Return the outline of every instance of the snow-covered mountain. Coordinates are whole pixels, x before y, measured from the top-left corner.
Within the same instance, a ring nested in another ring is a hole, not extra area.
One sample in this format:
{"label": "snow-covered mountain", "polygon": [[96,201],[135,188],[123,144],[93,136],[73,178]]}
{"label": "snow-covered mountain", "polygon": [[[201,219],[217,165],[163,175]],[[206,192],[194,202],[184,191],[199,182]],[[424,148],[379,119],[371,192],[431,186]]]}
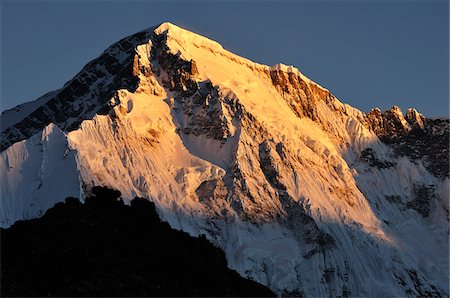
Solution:
{"label": "snow-covered mountain", "polygon": [[367,114],[341,102],[326,89],[304,76],[298,69],[280,64],[270,67],[253,62],[229,52],[216,42],[167,22],[118,41],[88,65],[61,89],[47,94],[35,101],[5,112],[1,116],[1,226],[7,227],[19,220],[37,217],[68,196],[85,198],[94,186],[106,186],[120,191],[127,201],[139,195],[154,202],[161,218],[173,227],[196,235],[205,234],[210,241],[225,251],[229,266],[244,276],[266,285],[278,293],[311,296],[449,296],[448,226],[449,222],[448,120],[427,119],[412,108],[405,117],[397,106],[385,112],[375,109]]}

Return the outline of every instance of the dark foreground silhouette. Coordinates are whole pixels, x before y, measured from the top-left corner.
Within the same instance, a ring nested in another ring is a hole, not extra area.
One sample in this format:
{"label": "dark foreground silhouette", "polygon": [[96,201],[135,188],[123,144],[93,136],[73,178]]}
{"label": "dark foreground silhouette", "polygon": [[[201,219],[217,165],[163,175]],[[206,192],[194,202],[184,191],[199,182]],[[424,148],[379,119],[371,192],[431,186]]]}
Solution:
{"label": "dark foreground silhouette", "polygon": [[161,222],[155,210],[154,204],[144,199],[134,199],[129,207],[122,203],[119,192],[103,188],[94,188],[95,197],[88,198],[84,204],[73,198],[68,198],[65,203],[60,203],[48,211],[42,218],[18,222],[9,228],[1,230],[1,296],[252,296],[275,296],[270,290],[260,284],[243,278],[235,271],[228,269],[224,253],[209,242],[204,237],[194,238],[183,232],[171,229],[167,223]]}

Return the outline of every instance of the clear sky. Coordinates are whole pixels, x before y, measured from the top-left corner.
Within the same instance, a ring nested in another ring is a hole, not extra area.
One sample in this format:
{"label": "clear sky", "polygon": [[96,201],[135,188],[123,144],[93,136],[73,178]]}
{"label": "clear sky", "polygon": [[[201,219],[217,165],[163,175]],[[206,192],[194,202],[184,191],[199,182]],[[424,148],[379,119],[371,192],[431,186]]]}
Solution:
{"label": "clear sky", "polygon": [[305,75],[327,88],[342,101],[366,111],[376,106],[386,109],[395,104],[402,108],[415,107],[427,116],[449,116],[449,0],[345,1],[110,1],[10,1],[1,0],[1,110],[8,109],[18,104],[35,99],[47,92],[59,88],[76,74],[89,61],[96,57],[113,42],[133,33],[165,21],[170,22],[220,42],[226,49],[257,62],[270,65],[280,62],[297,66]]}

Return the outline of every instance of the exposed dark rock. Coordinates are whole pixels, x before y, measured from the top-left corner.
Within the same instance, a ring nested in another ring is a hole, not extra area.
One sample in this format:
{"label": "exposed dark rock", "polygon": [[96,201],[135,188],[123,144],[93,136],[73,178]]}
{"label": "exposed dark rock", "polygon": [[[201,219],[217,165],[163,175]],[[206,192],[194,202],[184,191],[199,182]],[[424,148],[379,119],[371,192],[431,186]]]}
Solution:
{"label": "exposed dark rock", "polygon": [[283,70],[273,70],[269,72],[273,85],[277,88],[286,100],[294,113],[299,117],[308,117],[314,120],[318,119],[316,107],[316,99],[309,87],[307,83],[294,73],[282,71]]}
{"label": "exposed dark rock", "polygon": [[323,282],[328,283],[330,283],[335,277],[335,268],[331,267],[324,270],[323,273],[322,278]]}
{"label": "exposed dark rock", "polygon": [[420,214],[424,217],[428,217],[430,213],[431,209],[430,201],[437,198],[433,187],[421,185],[414,185],[413,192],[413,196],[412,200],[407,203],[406,207],[416,210]]}
{"label": "exposed dark rock", "polygon": [[392,203],[394,203],[401,204],[402,202],[401,197],[397,195],[388,195],[390,196],[385,196],[386,200]]}
{"label": "exposed dark rock", "polygon": [[407,110],[405,117],[406,120],[409,124],[412,129],[423,129],[426,122],[426,118],[422,115],[418,113],[415,109],[411,108]]}
{"label": "exposed dark rock", "polygon": [[293,291],[287,291],[283,293],[282,297],[289,297],[302,298],[306,296],[304,294],[303,291],[299,290],[295,290]]}
{"label": "exposed dark rock", "polygon": [[[182,96],[174,98],[177,102],[176,109],[181,111],[186,117],[186,123],[178,123],[183,127],[181,131],[185,134],[192,134],[196,136],[203,135],[209,138],[225,141],[228,137],[232,136],[230,124],[233,119],[239,120],[242,114],[242,109],[240,104],[235,100],[221,93],[218,87],[213,86],[209,81],[199,83],[199,88],[192,96],[187,98]],[[228,121],[227,117],[232,117]]]}
{"label": "exposed dark rock", "polygon": [[364,162],[368,163],[370,167],[376,167],[380,169],[387,168],[389,168],[395,166],[395,163],[388,161],[382,161],[377,158],[372,148],[367,148],[362,151],[361,152],[360,159]]}
{"label": "exposed dark rock", "polygon": [[280,217],[279,220],[285,225],[298,234],[294,235],[301,238],[300,240],[310,244],[314,244],[315,248],[310,252],[311,256],[316,253],[332,248],[336,244],[332,236],[320,230],[313,218],[308,215],[302,204],[295,202],[293,198],[288,194],[286,186],[279,180],[280,175],[277,164],[271,155],[274,150],[270,146],[268,141],[261,143],[259,148],[260,166],[267,180],[275,190],[276,190],[282,206],[284,207],[285,215]]}
{"label": "exposed dark rock", "polygon": [[349,290],[348,286],[344,285],[342,288],[342,297],[347,298],[345,297],[350,297],[351,293],[350,288]]}
{"label": "exposed dark rock", "polygon": [[329,91],[322,88],[313,83],[311,84],[304,81],[301,76],[297,75],[296,73],[279,70],[270,70],[270,76],[272,83],[286,101],[293,112],[299,117],[307,117],[317,122],[322,120],[318,117],[317,106],[319,101],[323,101],[332,108],[335,106],[331,104],[335,98]]}
{"label": "exposed dark rock", "polygon": [[[106,50],[97,58],[88,63],[80,72],[61,89],[45,104],[39,107],[21,121],[3,131],[1,135],[0,151],[4,150],[16,142],[30,137],[53,122],[66,132],[77,129],[83,120],[90,119],[96,114],[107,114],[112,107],[109,102],[118,89],[126,89],[134,93],[139,83],[138,75],[133,73],[133,65],[136,45],[146,43],[150,38],[150,32],[143,31],[123,39],[114,44]],[[74,121],[66,121],[71,118]],[[110,80],[105,80],[106,76]]]}
{"label": "exposed dark rock", "polygon": [[374,131],[379,137],[384,138],[390,137],[391,138],[396,136],[400,134],[403,134],[410,130],[410,128],[399,107],[393,106],[392,108],[384,112],[382,112],[377,108],[370,111],[367,115],[368,120],[369,124]]}
{"label": "exposed dark rock", "polygon": [[194,238],[183,232],[171,229],[167,223],[161,222],[153,204],[147,200],[137,198],[131,202],[131,206],[127,206],[119,199],[120,193],[106,188],[94,188],[95,197],[88,198],[85,204],[81,204],[78,199],[70,198],[48,210],[42,218],[18,222],[9,228],[1,230],[1,296],[8,296],[257,296],[275,296],[272,292],[263,286],[243,278],[235,271],[228,269],[224,253],[207,241],[205,237]]}
{"label": "exposed dark rock", "polygon": [[391,147],[396,155],[401,156],[406,156],[414,160],[421,159],[428,170],[438,178],[449,177],[449,129],[450,125],[448,119],[427,119],[422,115],[413,109],[409,109],[405,119],[397,106],[390,110],[382,113],[379,109],[375,109],[367,114],[367,118],[370,128],[376,133],[380,140]]}
{"label": "exposed dark rock", "polygon": [[410,270],[406,270],[412,282],[413,282],[416,293],[414,293],[410,290],[412,295],[413,294],[417,296],[415,297],[442,297],[441,293],[440,293],[436,287],[432,285],[426,286],[423,284],[418,276],[417,272],[413,269],[408,269]]}
{"label": "exposed dark rock", "polygon": [[418,185],[414,185],[411,197],[411,199],[405,203],[403,201],[401,197],[397,195],[393,195],[385,196],[386,200],[392,203],[398,204],[404,207],[415,210],[424,217],[429,217],[431,210],[431,201],[437,198],[434,187],[432,186]]}
{"label": "exposed dark rock", "polygon": [[187,61],[176,55],[171,52],[167,45],[167,34],[164,33],[160,35],[154,35],[152,40],[154,45],[151,51],[151,58],[158,62],[159,66],[165,71],[167,78],[163,79],[163,84],[170,90],[179,92],[184,97],[188,97],[194,94],[198,89],[198,85],[195,79],[194,79],[198,72],[196,65],[194,61]]}
{"label": "exposed dark rock", "polygon": [[[176,110],[181,110],[185,115],[187,119],[186,123],[179,123],[181,130],[184,134],[192,134],[196,136],[205,135],[209,138],[220,140],[226,140],[231,134],[229,125],[226,113],[234,118],[239,117],[241,113],[241,108],[237,101],[227,96],[222,95],[218,87],[213,86],[211,81],[197,82],[196,77],[198,73],[197,67],[195,61],[187,61],[176,55],[170,52],[166,44],[167,36],[163,34],[154,37],[153,41],[155,46],[152,49],[152,56],[154,68],[158,70],[163,70],[165,74],[162,80],[163,85],[175,94]],[[223,109],[227,109],[227,113]]]}
{"label": "exposed dark rock", "polygon": [[220,205],[220,203],[226,204],[227,189],[222,179],[215,179],[211,180],[202,182],[199,186],[195,191],[198,197],[200,202],[209,208],[215,214],[212,214],[223,220],[224,216],[226,218],[227,214],[225,211],[219,212],[214,206]]}

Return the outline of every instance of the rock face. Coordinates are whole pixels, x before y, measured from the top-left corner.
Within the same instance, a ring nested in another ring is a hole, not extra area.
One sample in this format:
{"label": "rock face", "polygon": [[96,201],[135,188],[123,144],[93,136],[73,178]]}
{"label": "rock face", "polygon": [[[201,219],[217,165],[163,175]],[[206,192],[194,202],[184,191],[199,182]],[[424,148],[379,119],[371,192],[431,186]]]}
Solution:
{"label": "rock face", "polygon": [[[139,80],[133,63],[135,56],[134,46],[138,43],[143,42],[149,39],[149,32],[139,32],[116,43],[110,47],[98,57],[86,65],[81,72],[68,82],[59,90],[45,95],[36,101],[43,101],[42,105],[29,110],[29,114],[22,115],[1,128],[1,134],[0,151],[19,141],[29,138],[51,123],[58,125],[62,129],[68,131],[78,128],[83,120],[90,119],[95,115],[107,112],[114,103],[110,101],[118,89],[124,88],[132,92],[136,90]],[[2,123],[6,115],[14,119],[14,109],[2,114]]]}
{"label": "rock face", "polygon": [[[92,61],[75,78],[86,77],[61,105],[59,91],[1,116],[10,125],[1,132],[2,225],[6,227],[18,220],[38,217],[59,199],[75,191],[66,187],[52,188],[52,178],[59,177],[62,165],[78,182],[75,186],[82,201],[96,185],[118,189],[126,202],[141,196],[155,203],[158,214],[173,227],[196,236],[205,234],[208,240],[224,250],[229,266],[242,275],[266,285],[276,293],[303,296],[413,296],[426,294],[448,296],[448,120],[427,119],[411,109],[405,118],[398,107],[384,112],[377,109],[367,114],[341,102],[327,90],[304,76],[298,69],[280,64],[272,67],[258,64],[224,50],[218,43],[168,23],[140,32],[113,45],[96,60]],[[44,131],[54,131],[62,140],[42,150],[34,145],[38,140],[46,144]],[[32,164],[37,169],[33,175],[20,177],[21,170]],[[43,121],[36,115],[44,111],[49,121]],[[90,97],[103,85],[103,94]],[[109,61],[116,67],[96,66]],[[18,190],[27,184],[29,191]]]}
{"label": "rock face", "polygon": [[424,125],[426,121],[425,117],[417,112],[414,108],[411,108],[407,110],[407,111],[405,119],[409,124],[412,129],[424,129]]}
{"label": "rock face", "polygon": [[442,178],[449,177],[449,120],[435,119],[427,119],[414,109],[407,109],[406,118],[398,107],[394,107],[389,110],[382,113],[379,109],[375,109],[369,112],[367,117],[371,127],[378,136],[380,140],[391,147],[397,156],[406,156],[414,160],[422,160],[429,171],[436,176]]}

